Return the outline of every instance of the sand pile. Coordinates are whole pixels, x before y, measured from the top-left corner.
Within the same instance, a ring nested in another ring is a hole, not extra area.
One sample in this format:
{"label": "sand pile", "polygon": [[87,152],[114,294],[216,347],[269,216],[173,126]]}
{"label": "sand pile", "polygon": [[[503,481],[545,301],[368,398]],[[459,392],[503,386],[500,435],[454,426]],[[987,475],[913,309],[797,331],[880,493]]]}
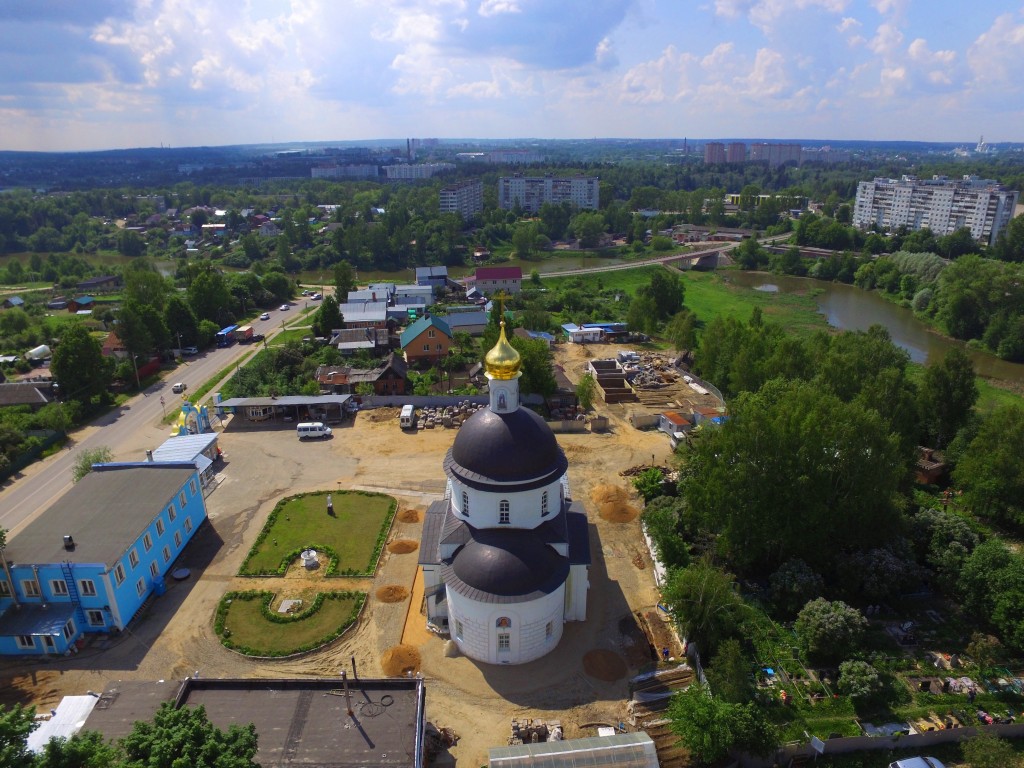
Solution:
{"label": "sand pile", "polygon": [[394,554],[405,554],[413,552],[418,549],[418,542],[412,540],[402,539],[397,539],[388,544],[388,551]]}
{"label": "sand pile", "polygon": [[398,514],[398,521],[405,523],[416,523],[420,521],[420,515],[419,511],[413,508],[404,508]]}
{"label": "sand pile", "polygon": [[599,516],[608,522],[623,523],[633,521],[639,514],[639,510],[629,503],[629,494],[624,488],[609,484],[602,484],[595,487],[591,494],[591,499],[597,507]]}
{"label": "sand pile", "polygon": [[396,585],[386,585],[378,588],[375,593],[376,597],[380,602],[387,603],[394,603],[399,602],[407,598],[409,594],[408,589],[402,586]]}
{"label": "sand pile", "polygon": [[382,422],[393,421],[397,424],[400,412],[398,408],[374,408],[366,411],[360,411],[360,418],[368,419],[371,423],[378,423]]}
{"label": "sand pile", "polygon": [[384,672],[387,676],[394,677],[406,676],[407,674],[419,672],[421,664],[421,657],[419,652],[415,647],[407,645],[397,645],[387,649],[381,657],[381,665]]}

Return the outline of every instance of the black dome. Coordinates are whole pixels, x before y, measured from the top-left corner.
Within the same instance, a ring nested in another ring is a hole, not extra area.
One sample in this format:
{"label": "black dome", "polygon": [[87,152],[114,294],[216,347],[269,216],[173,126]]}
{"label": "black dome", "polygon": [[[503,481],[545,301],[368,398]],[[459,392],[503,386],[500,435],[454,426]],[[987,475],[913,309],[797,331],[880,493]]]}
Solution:
{"label": "black dome", "polygon": [[[506,597],[524,596],[539,592],[549,593],[565,582],[569,572],[569,562],[541,540],[534,531],[522,529],[482,529],[472,531],[472,540],[457,551],[452,564],[454,574],[467,587],[491,595]],[[451,585],[461,592],[459,585]]]}
{"label": "black dome", "polygon": [[499,482],[522,482],[566,470],[567,462],[551,430],[540,416],[526,408],[519,408],[509,413],[498,414],[485,407],[472,415],[460,428],[453,445],[451,457],[458,466],[481,477]]}

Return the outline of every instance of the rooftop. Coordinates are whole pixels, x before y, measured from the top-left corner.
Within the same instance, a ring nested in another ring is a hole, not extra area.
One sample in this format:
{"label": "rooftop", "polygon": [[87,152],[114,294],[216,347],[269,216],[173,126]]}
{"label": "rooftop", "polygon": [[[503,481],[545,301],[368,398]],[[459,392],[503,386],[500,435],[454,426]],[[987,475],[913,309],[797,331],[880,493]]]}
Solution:
{"label": "rooftop", "polygon": [[119,682],[104,692],[84,728],[99,731],[106,739],[119,738],[130,733],[134,720],[150,719],[164,701],[176,701],[179,706],[204,706],[211,722],[225,730],[229,725],[255,723],[260,748],[255,761],[263,766],[321,766],[333,768],[394,767],[420,768],[422,761],[425,689],[422,679],[350,679],[348,684],[354,716],[349,718],[340,678],[258,680],[188,678],[180,686],[163,683],[134,684]]}
{"label": "rooftop", "polygon": [[[196,471],[193,464],[140,462],[128,464],[108,464],[87,474],[65,494],[31,522],[10,541],[6,554],[9,562],[42,564],[63,562],[111,564],[131,546],[160,510],[168,504]],[[76,545],[74,550],[64,550],[63,535],[71,535]]]}
{"label": "rooftop", "polygon": [[476,280],[486,279],[490,280],[497,279],[522,279],[522,269],[519,267],[477,267],[475,274]]}

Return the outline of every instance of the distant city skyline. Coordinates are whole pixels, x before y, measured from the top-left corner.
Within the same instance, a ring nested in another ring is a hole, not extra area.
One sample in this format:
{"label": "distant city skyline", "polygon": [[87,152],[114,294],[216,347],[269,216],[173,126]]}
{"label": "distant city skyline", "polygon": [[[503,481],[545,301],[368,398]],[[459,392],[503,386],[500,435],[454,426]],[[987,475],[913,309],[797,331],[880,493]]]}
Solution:
{"label": "distant city skyline", "polygon": [[245,0],[91,0],[85,4],[50,0],[7,0],[0,30],[0,150],[72,151],[114,148],[366,140],[400,136],[563,139],[603,137],[724,139],[747,135],[781,139],[927,141],[974,144],[982,134],[990,144],[1024,141],[1024,2],[978,0],[968,5],[950,0],[378,0]]}

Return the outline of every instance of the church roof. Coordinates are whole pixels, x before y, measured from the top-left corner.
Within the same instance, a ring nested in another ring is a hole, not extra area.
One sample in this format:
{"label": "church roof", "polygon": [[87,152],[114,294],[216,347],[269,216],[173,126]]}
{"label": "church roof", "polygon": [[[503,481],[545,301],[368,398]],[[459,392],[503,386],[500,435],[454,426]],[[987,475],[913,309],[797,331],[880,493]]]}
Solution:
{"label": "church roof", "polygon": [[547,545],[535,531],[526,529],[485,529],[477,530],[470,528],[471,540],[457,551],[450,565],[442,569],[442,576],[446,584],[461,595],[480,602],[500,603],[528,601],[544,594],[549,594],[565,583],[569,573],[569,560]]}
{"label": "church roof", "polygon": [[444,467],[469,485],[485,489],[488,483],[522,483],[541,480],[548,482],[553,474],[564,474],[568,467],[568,463],[551,430],[541,416],[526,408],[521,407],[511,412],[499,414],[489,409],[481,409],[471,416],[460,428]]}

